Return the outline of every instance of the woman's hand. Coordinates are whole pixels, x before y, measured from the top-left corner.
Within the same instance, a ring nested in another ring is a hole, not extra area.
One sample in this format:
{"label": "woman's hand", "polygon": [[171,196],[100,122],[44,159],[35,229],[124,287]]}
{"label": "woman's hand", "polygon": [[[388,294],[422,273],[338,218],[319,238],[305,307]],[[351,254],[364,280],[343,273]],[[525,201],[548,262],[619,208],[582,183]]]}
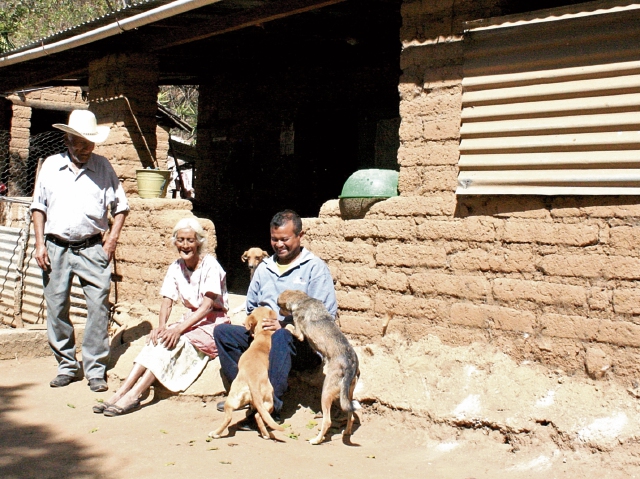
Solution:
{"label": "woman's hand", "polygon": [[177,345],[181,335],[182,335],[182,330],[177,323],[175,326],[168,328],[164,329],[158,338],[162,341],[164,347],[170,350],[174,348]]}
{"label": "woman's hand", "polygon": [[163,326],[151,330],[147,339],[147,344],[151,343],[155,346],[157,345],[161,336],[161,334],[166,328]]}

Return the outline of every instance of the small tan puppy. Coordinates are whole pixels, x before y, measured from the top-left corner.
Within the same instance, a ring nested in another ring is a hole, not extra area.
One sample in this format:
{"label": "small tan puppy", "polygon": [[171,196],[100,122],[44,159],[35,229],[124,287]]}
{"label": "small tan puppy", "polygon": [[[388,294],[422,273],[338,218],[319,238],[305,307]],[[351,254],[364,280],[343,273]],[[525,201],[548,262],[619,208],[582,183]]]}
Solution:
{"label": "small tan puppy", "polygon": [[227,398],[225,402],[225,418],[222,424],[215,430],[210,432],[209,436],[217,439],[231,422],[233,411],[241,408],[249,404],[256,410],[255,418],[263,439],[275,439],[274,435],[265,427],[265,423],[272,429],[281,431],[285,429],[273,420],[270,414],[273,410],[273,388],[268,378],[269,356],[273,331],[264,330],[262,324],[264,319],[268,318],[277,319],[277,314],[268,307],[258,307],[246,318],[245,327],[253,333],[254,339],[249,347],[240,358],[238,366],[238,374],[232,384]]}
{"label": "small tan puppy", "polygon": [[341,409],[347,413],[347,423],[343,435],[350,436],[353,424],[353,394],[359,374],[359,363],[356,353],[322,302],[309,296],[302,291],[288,290],[280,294],[278,302],[282,315],[292,314],[295,328],[291,329],[291,325],[286,326],[300,342],[306,338],[313,350],[321,354],[323,358],[325,378],[323,384],[321,403],[323,418],[320,432],[316,438],[310,440],[310,444],[320,444],[331,425],[331,408],[333,401],[339,398]]}
{"label": "small tan puppy", "polygon": [[247,263],[250,270],[250,280],[251,280],[257,267],[263,260],[269,256],[269,253],[257,247],[253,247],[242,253],[241,260],[246,263]]}

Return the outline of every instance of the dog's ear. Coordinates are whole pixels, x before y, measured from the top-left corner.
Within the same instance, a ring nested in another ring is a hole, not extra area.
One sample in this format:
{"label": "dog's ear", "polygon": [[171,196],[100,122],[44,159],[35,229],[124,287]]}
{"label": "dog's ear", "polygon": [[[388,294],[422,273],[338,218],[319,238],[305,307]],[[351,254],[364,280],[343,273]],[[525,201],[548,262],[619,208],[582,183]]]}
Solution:
{"label": "dog's ear", "polygon": [[248,251],[246,251],[242,254],[241,258],[242,262],[246,262],[248,259]]}
{"label": "dog's ear", "polygon": [[245,320],[245,325],[244,323],[245,328],[253,334],[255,330],[256,324],[257,326],[258,321],[257,317],[252,312]]}
{"label": "dog's ear", "polygon": [[263,250],[262,253],[261,258],[263,259],[267,259],[265,258],[269,257],[269,253]]}

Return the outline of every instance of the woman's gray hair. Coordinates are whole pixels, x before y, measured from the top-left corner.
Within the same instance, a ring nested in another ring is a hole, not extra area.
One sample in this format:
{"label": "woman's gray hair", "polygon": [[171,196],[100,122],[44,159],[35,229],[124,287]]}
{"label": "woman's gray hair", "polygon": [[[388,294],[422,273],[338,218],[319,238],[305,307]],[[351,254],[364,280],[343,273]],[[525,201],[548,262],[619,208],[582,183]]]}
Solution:
{"label": "woman's gray hair", "polygon": [[172,236],[172,242],[175,247],[177,235],[180,230],[189,229],[195,232],[196,237],[196,241],[198,245],[198,254],[201,254],[206,245],[207,241],[205,234],[205,232],[200,223],[196,218],[183,218],[174,226]]}

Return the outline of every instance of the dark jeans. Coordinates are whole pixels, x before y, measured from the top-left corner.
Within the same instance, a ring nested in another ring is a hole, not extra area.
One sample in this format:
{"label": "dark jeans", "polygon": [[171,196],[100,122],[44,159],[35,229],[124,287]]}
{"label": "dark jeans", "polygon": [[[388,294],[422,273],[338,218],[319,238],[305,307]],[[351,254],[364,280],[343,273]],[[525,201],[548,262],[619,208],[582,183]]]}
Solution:
{"label": "dark jeans", "polygon": [[[280,412],[283,403],[282,399],[288,387],[288,375],[292,368],[299,371],[316,367],[321,363],[321,359],[310,347],[307,341],[301,342],[294,338],[288,330],[281,329],[272,334],[272,343],[269,358],[269,379],[274,389],[274,412]],[[226,324],[220,324],[214,328],[214,338],[218,351],[223,376],[230,384],[238,374],[238,362],[243,352],[247,350],[253,338],[248,330],[241,326]]]}

